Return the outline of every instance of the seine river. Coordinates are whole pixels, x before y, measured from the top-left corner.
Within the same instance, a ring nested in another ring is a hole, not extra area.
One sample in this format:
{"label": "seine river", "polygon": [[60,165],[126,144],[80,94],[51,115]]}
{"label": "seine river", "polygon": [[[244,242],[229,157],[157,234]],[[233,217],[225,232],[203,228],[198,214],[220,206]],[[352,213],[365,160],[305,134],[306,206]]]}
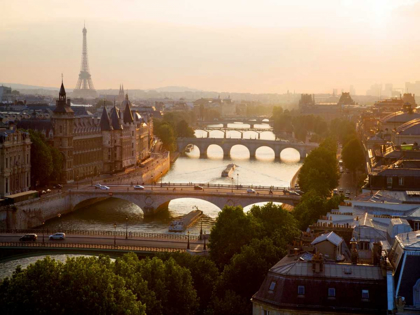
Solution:
{"label": "seine river", "polygon": [[[275,159],[273,150],[265,146],[257,150],[257,155],[255,159],[250,159],[248,148],[239,145],[233,147],[230,158],[223,158],[223,153],[221,148],[217,146],[210,146],[207,153],[209,158],[204,159],[199,157],[199,151],[196,147],[189,153],[178,158],[169,171],[163,178],[162,182],[181,183],[191,182],[196,183],[227,184],[260,185],[289,186],[291,180],[301,165],[298,152],[292,149],[287,149],[282,152],[281,159]],[[189,231],[193,234],[198,234],[201,226],[208,234],[220,209],[214,205],[204,200],[187,198],[170,201],[168,211],[164,211],[152,218],[144,218],[142,210],[138,206],[122,200],[110,199],[105,201],[46,222],[45,228],[51,230],[83,229],[88,230],[113,230],[113,223],[117,222],[117,230],[125,231],[127,223],[129,231],[136,231],[162,233],[167,233],[169,224],[172,220],[190,212],[195,205],[204,212],[204,216]],[[228,163],[233,163],[238,166],[233,174],[233,179],[221,177],[221,173]],[[275,139],[272,131],[266,131],[261,134],[261,139]],[[235,131],[229,131],[226,138],[241,138],[240,133]],[[244,132],[243,138],[254,138],[258,136],[255,132]],[[224,137],[221,131],[212,131],[209,137]],[[196,130],[196,137],[206,137],[204,131]],[[0,279],[2,271],[11,269],[0,263]],[[269,126],[264,124],[254,126],[263,129]],[[248,126],[235,123],[235,127],[246,127]],[[39,257],[34,257],[28,260],[35,261]]]}

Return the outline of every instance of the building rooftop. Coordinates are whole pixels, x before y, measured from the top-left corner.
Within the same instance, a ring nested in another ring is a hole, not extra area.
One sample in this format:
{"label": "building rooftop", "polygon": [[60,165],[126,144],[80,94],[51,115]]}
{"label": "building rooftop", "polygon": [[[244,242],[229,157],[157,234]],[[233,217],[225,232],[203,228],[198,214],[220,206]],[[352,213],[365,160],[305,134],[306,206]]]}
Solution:
{"label": "building rooftop", "polygon": [[337,246],[339,246],[343,241],[343,239],[339,236],[333,232],[329,232],[331,233],[323,234],[321,235],[314,240],[312,241],[311,245],[314,245],[320,243],[324,241],[328,241]]}

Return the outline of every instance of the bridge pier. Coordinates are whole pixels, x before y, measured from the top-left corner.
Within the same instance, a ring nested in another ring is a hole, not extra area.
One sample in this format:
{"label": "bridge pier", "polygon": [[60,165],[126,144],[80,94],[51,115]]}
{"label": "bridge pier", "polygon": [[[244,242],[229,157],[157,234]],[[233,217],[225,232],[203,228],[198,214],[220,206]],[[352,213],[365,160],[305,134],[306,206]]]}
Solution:
{"label": "bridge pier", "polygon": [[224,129],[224,139],[228,138],[227,137],[227,131],[228,130]]}

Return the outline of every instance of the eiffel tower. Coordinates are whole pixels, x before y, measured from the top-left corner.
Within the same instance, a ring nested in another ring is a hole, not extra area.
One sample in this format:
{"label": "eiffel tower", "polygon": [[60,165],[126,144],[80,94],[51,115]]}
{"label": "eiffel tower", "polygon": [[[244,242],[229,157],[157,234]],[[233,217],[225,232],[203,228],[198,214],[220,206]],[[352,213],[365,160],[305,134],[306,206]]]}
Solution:
{"label": "eiffel tower", "polygon": [[76,87],[73,92],[73,98],[96,98],[98,95],[93,85],[89,68],[88,64],[87,47],[87,37],[86,39],[87,30],[84,25],[83,32],[83,41],[82,58],[81,69]]}

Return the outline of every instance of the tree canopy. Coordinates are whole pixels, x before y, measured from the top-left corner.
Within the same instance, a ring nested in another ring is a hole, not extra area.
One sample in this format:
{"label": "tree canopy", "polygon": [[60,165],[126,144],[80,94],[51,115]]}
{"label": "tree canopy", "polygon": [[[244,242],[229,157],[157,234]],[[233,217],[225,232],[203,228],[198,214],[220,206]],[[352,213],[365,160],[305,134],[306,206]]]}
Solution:
{"label": "tree canopy", "polygon": [[362,146],[360,142],[357,138],[352,138],[354,139],[349,140],[345,146],[343,147],[342,154],[342,159],[345,166],[347,168],[351,171],[354,172],[357,170],[363,170],[364,168],[365,159]]}

